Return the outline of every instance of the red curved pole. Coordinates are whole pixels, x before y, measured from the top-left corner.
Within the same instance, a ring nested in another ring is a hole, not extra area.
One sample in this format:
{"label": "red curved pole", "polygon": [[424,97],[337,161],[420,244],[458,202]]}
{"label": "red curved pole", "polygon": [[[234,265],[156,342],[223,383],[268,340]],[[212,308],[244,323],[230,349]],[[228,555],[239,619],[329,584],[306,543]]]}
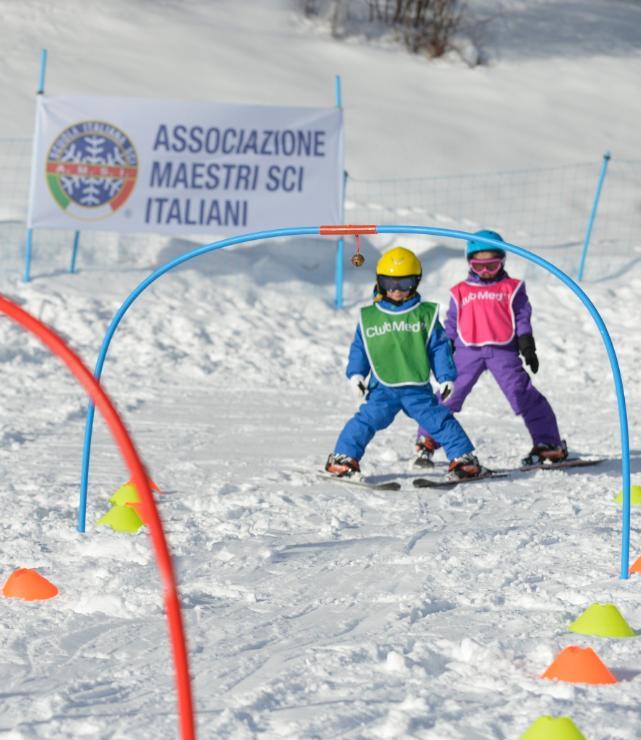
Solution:
{"label": "red curved pole", "polygon": [[103,416],[125,460],[141,498],[143,517],[148,524],[163,588],[173,654],[177,688],[181,734],[183,740],[195,740],[195,728],[186,642],[172,562],[161,521],[149,485],[149,477],[130,437],[118,413],[107,395],[80,359],[57,334],[30,314],[0,294],[0,310],[34,335],[65,363],[83,387]]}

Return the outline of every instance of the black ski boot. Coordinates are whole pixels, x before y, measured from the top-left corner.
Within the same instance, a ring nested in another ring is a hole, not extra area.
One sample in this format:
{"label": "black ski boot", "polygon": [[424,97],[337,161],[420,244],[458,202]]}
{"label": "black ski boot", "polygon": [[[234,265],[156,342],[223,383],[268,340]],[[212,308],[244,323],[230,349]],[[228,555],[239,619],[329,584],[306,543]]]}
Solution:
{"label": "black ski boot", "polygon": [[567,446],[565,440],[562,440],[560,445],[542,444],[535,444],[528,455],[521,460],[521,466],[539,465],[544,463],[553,464],[565,460],[568,456]]}
{"label": "black ski boot", "polygon": [[325,471],[337,477],[360,479],[360,466],[358,460],[343,454],[339,454],[331,453],[329,456],[325,466]]}
{"label": "black ski boot", "polygon": [[413,467],[424,468],[430,468],[434,467],[433,456],[437,447],[434,441],[430,437],[422,436],[422,435],[417,438],[415,447],[417,455],[413,463]]}

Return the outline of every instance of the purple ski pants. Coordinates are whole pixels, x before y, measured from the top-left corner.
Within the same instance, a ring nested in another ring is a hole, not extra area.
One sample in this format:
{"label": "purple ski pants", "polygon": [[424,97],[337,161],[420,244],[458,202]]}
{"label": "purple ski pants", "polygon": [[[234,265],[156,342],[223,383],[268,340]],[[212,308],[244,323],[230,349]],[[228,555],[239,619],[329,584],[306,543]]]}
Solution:
{"label": "purple ski pants", "polygon": [[[453,412],[460,411],[465,400],[483,372],[489,370],[509,402],[515,414],[522,417],[534,444],[544,444],[559,445],[561,441],[556,417],[548,401],[533,385],[516,349],[492,346],[480,347],[457,347],[454,358],[458,373],[453,394],[445,401],[441,402]],[[425,429],[419,427],[418,435],[429,437]]]}

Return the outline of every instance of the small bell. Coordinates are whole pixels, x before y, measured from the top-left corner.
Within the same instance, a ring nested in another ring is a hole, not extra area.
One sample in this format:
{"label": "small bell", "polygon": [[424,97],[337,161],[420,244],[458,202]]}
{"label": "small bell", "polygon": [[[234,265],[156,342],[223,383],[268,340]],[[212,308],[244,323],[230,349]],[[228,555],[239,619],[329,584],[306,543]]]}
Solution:
{"label": "small bell", "polygon": [[358,253],[355,253],[351,258],[351,262],[353,266],[358,267],[362,266],[364,264],[365,260],[365,259],[362,254]]}

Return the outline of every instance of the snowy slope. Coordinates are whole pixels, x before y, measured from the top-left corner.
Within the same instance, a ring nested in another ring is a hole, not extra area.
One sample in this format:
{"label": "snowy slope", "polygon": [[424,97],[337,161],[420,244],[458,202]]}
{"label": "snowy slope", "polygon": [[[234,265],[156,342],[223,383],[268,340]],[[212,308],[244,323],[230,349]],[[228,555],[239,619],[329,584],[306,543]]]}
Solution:
{"label": "snowy slope", "polygon": [[33,125],[33,94],[37,85],[40,47],[50,52],[45,89],[50,94],[83,94],[128,95],[314,106],[334,104],[334,77],[341,74],[346,118],[347,170],[356,178],[398,177],[509,169],[597,160],[604,151],[639,159],[638,121],[641,116],[638,82],[641,71],[641,6],[627,0],[474,0],[470,4],[478,19],[495,19],[479,31],[491,63],[471,70],[453,58],[429,64],[419,56],[407,55],[386,37],[369,45],[357,35],[344,42],[331,39],[324,24],[302,20],[294,0],[215,0],[169,0],[157,3],[89,0],[48,3],[44,0],[2,1],[3,39],[0,70],[3,98],[11,102],[0,122],[0,137],[27,136]]}
{"label": "snowy slope", "polygon": [[[390,238],[364,240],[365,267],[347,272],[346,311],[333,309],[333,243],[320,239],[294,239],[228,250],[200,258],[161,278],[134,304],[114,339],[104,373],[105,386],[121,409],[154,478],[165,493],[158,500],[177,568],[188,638],[200,737],[428,738],[432,740],[515,738],[540,714],[569,715],[590,739],[638,738],[641,643],[577,636],[565,627],[593,601],[614,601],[634,628],[641,628],[637,578],[619,581],[620,508],[611,500],[620,489],[619,432],[611,374],[599,333],[578,300],[561,285],[534,273],[528,280],[541,366],[535,381],[551,401],[572,451],[609,457],[601,467],[563,473],[542,472],[448,492],[417,491],[408,481],[414,425],[402,417],[373,441],[362,463],[367,474],[402,479],[400,493],[367,492],[320,479],[316,474],[353,406],[342,372],[359,305],[370,295],[374,262]],[[5,24],[0,83],[11,105],[0,123],[2,136],[23,136],[30,130],[38,48],[48,45],[50,92],[90,92],[309,104],[332,103],[333,73],[345,76],[348,169],[373,177],[573,161],[610,147],[638,156],[639,4],[624,2],[510,2],[492,37],[493,65],[471,71],[453,59],[430,65],[390,45],[331,41],[320,26],[301,21],[286,2],[40,3],[0,2]],[[146,531],[126,536],[94,524],[128,475],[102,423],[97,423],[92,462],[87,536],[74,531],[86,400],[63,368],[7,319],[1,320],[0,430],[4,512],[0,520],[0,582],[16,567],[36,567],[60,588],[60,597],[42,604],[0,599],[0,735],[9,738],[175,738],[176,704],[160,587]],[[20,254],[5,244],[0,289],[60,332],[92,367],[107,324],[126,295],[154,269],[193,244],[157,237],[134,253],[124,238],[103,253],[83,255],[78,276],[62,273],[63,257],[47,254],[35,281],[22,284]],[[641,483],[639,296],[641,274],[632,254],[625,273],[585,284],[612,334],[622,369],[630,418],[633,482]],[[512,465],[529,446],[527,435],[490,379],[483,378],[460,417],[487,465]],[[568,644],[591,645],[621,681],[616,686],[596,687],[546,682],[537,677]],[[449,286],[464,273],[460,252],[432,240],[407,239],[425,261],[424,296],[445,303]],[[632,555],[641,551],[638,524],[633,511]],[[525,265],[510,257],[511,273],[521,275]]]}

